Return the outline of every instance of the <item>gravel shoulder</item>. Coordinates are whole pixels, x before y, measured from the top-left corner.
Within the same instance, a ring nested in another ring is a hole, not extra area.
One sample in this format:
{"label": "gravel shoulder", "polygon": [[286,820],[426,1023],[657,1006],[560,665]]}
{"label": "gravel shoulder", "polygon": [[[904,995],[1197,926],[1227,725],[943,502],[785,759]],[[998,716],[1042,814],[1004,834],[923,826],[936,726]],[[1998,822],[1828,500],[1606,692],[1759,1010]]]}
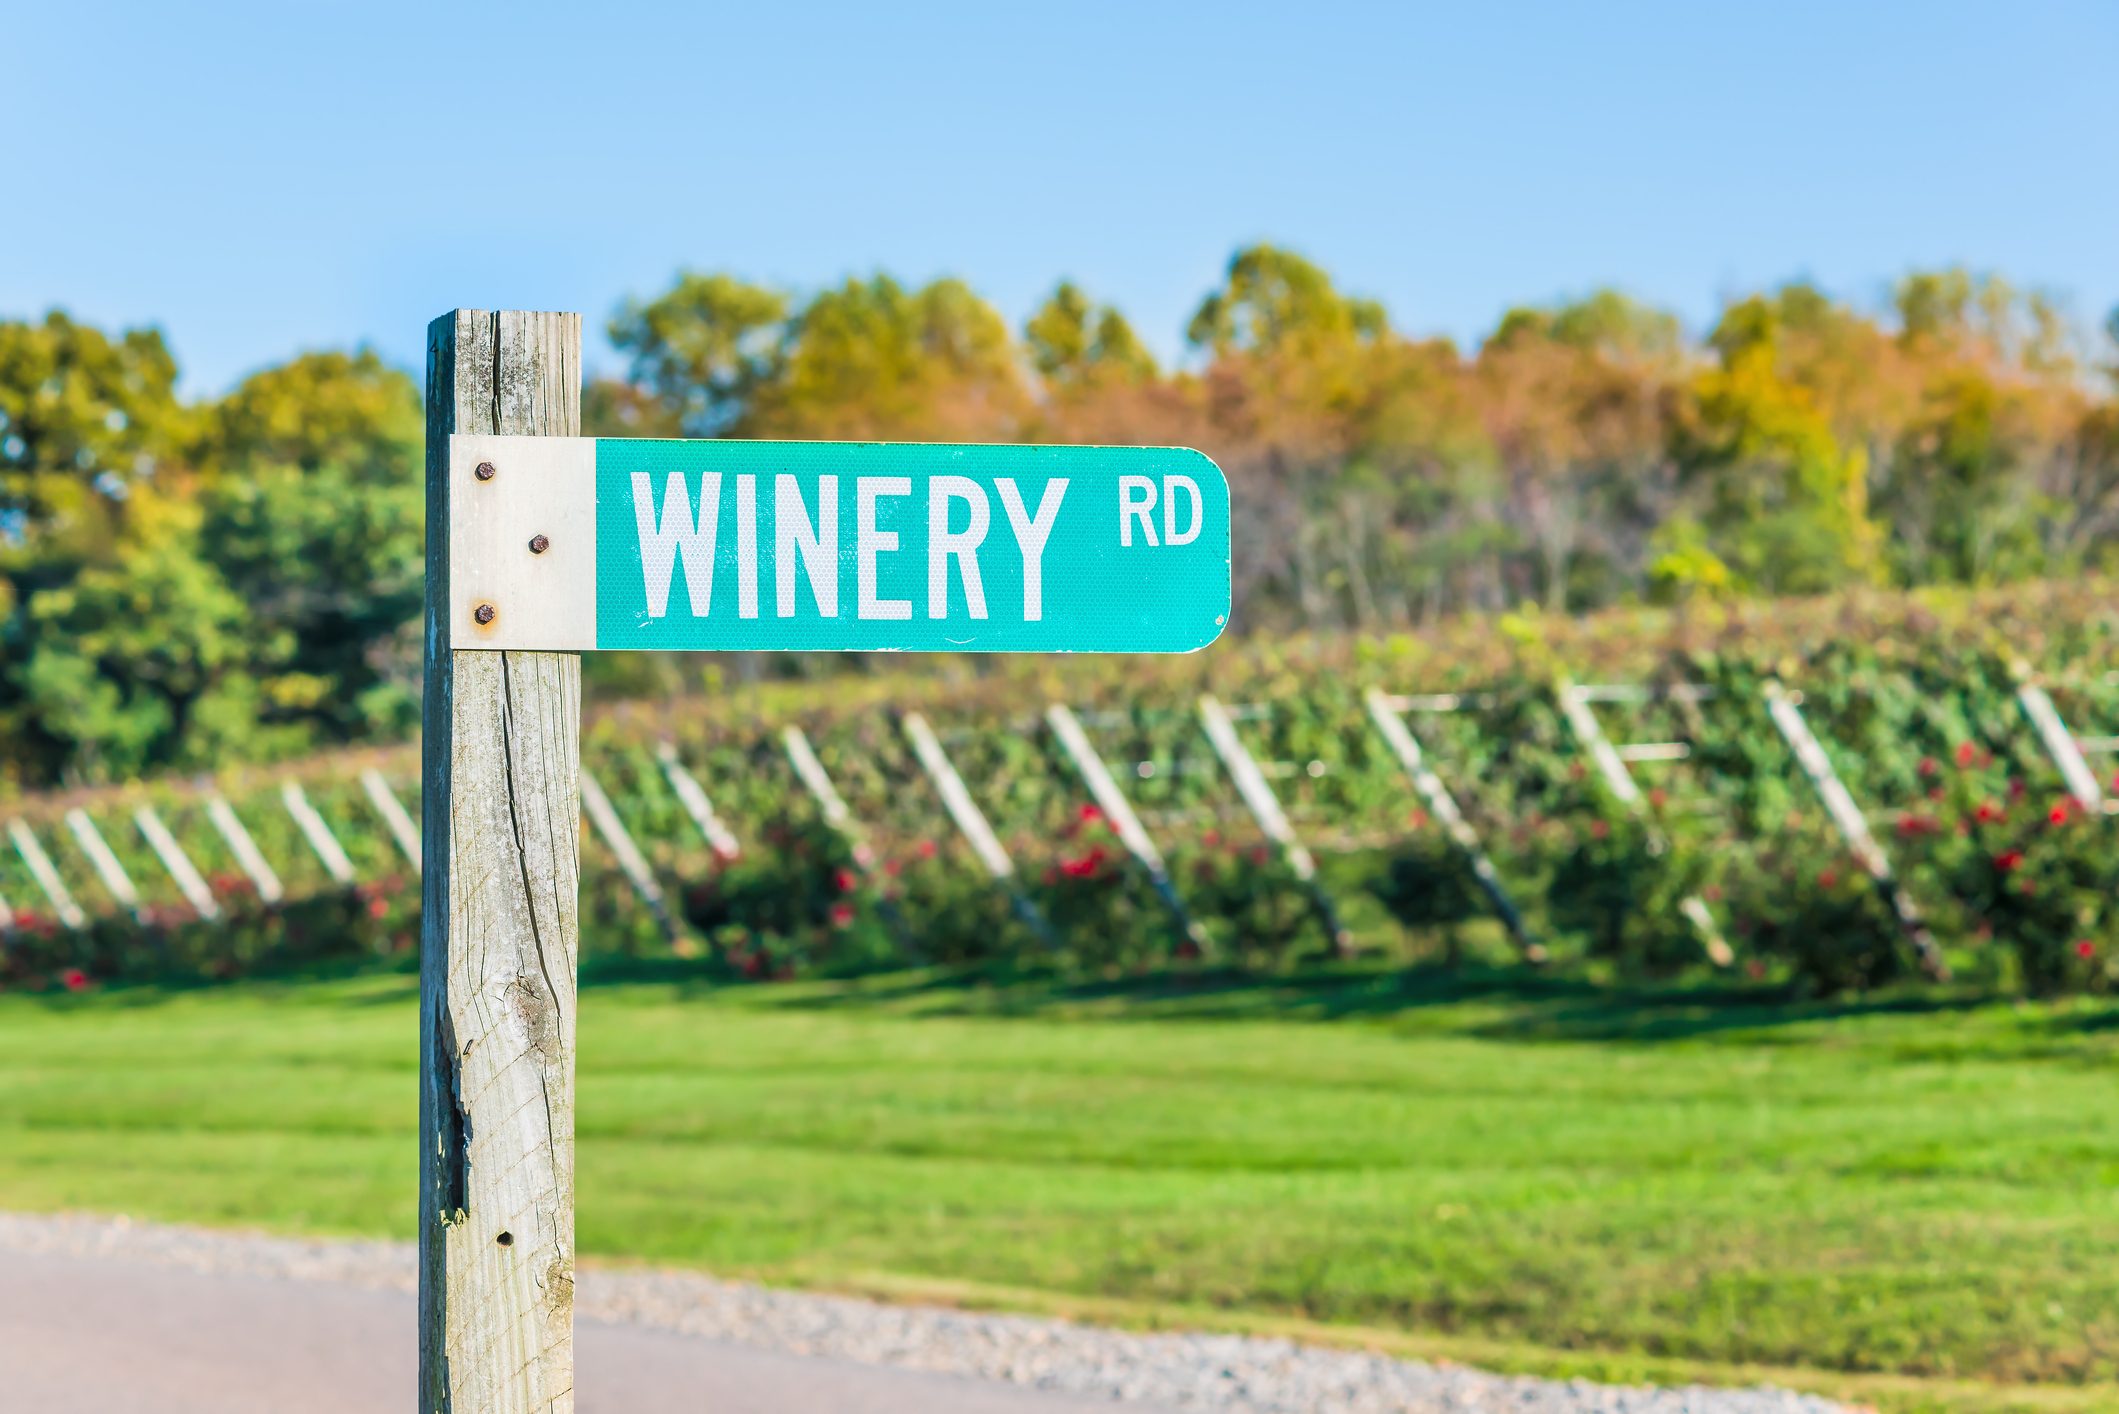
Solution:
{"label": "gravel shoulder", "polygon": [[[893,1305],[718,1281],[696,1273],[587,1268],[577,1284],[583,1409],[823,1407],[883,1411],[1076,1410],[1116,1403],[1138,1409],[1285,1414],[1831,1414],[1849,1408],[1833,1401],[1771,1389],[1633,1388],[1502,1376],[1250,1337],[1118,1332],[1054,1320]],[[410,1363],[410,1331],[392,1344],[415,1281],[410,1244],[311,1241],[136,1223],[121,1218],[0,1216],[0,1346],[49,1349],[60,1327],[38,1328],[54,1309],[105,1307],[103,1326],[120,1338],[125,1321],[189,1323],[160,1333],[191,1351],[222,1335],[255,1349],[254,1331],[216,1332],[215,1325],[295,1318],[312,1305]],[[639,1387],[619,1401],[597,1398],[605,1372]],[[143,1387],[140,1408],[175,1409]],[[168,1286],[172,1273],[191,1273],[214,1281]],[[66,1301],[43,1299],[62,1287]],[[799,1387],[803,1403],[784,1402]]]}

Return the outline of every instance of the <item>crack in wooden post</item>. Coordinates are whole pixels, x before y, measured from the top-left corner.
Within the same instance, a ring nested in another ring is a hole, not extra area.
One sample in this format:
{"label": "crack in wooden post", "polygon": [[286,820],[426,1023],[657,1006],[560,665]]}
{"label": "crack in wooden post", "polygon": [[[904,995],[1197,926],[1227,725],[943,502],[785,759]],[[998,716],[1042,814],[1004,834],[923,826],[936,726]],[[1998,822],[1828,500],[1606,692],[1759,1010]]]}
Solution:
{"label": "crack in wooden post", "polygon": [[451,487],[450,434],[577,435],[580,409],[580,321],[575,314],[457,311],[430,325],[427,373],[427,601],[421,849],[423,855],[419,1406],[423,1414],[569,1414],[573,1408],[574,1058],[578,945],[580,661],[573,653],[452,649],[449,622],[451,501],[469,515],[474,498],[509,495],[509,477]]}

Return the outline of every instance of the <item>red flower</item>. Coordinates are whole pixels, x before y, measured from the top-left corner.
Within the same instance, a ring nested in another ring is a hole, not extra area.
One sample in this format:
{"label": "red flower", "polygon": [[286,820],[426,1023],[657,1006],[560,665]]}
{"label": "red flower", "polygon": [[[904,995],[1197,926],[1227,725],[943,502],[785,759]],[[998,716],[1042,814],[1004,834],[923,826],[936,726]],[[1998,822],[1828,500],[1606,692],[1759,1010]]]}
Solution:
{"label": "red flower", "polygon": [[2012,872],[2024,862],[2024,855],[2022,851],[2014,849],[2010,849],[1996,856],[1993,861],[1995,867],[2004,872]]}
{"label": "red flower", "polygon": [[1261,844],[1253,847],[1250,852],[1250,858],[1253,863],[1262,865],[1268,862],[1271,854],[1266,845]]}
{"label": "red flower", "polygon": [[1083,822],[1094,822],[1103,819],[1103,813],[1093,802],[1081,805],[1078,812],[1078,819]]}
{"label": "red flower", "polygon": [[1920,775],[1924,777],[1932,777],[1939,771],[1939,763],[1931,756],[1924,756],[1919,760],[1918,770]]}
{"label": "red flower", "polygon": [[2000,807],[1989,801],[1982,801],[1974,812],[1975,819],[1981,823],[1997,823],[2006,817]]}
{"label": "red flower", "polygon": [[2008,789],[2011,800],[2021,800],[2028,791],[2025,782],[2020,777],[2011,777]]}
{"label": "red flower", "polygon": [[1664,789],[1657,787],[1651,789],[1648,794],[1649,803],[1654,808],[1660,809],[1667,804],[1667,794]]}
{"label": "red flower", "polygon": [[1428,813],[1423,809],[1415,808],[1409,815],[1409,823],[1413,829],[1425,829],[1429,822]]}
{"label": "red flower", "polygon": [[937,852],[936,843],[931,839],[923,839],[918,842],[917,852],[922,859],[934,858]]}
{"label": "red flower", "polygon": [[1959,744],[1955,752],[1955,760],[1958,767],[1963,768],[1971,766],[1975,758],[1975,747],[1969,742]]}
{"label": "red flower", "polygon": [[2095,955],[2096,949],[2094,942],[2088,939],[2083,939],[2076,942],[2075,949],[2078,957],[2086,961],[2090,959]]}
{"label": "red flower", "polygon": [[1590,832],[1593,839],[1602,840],[1608,837],[1610,830],[1608,823],[1601,819],[1591,821]]}
{"label": "red flower", "polygon": [[86,990],[90,984],[90,980],[85,972],[78,968],[72,968],[61,974],[61,982],[68,991],[79,992]]}
{"label": "red flower", "polygon": [[858,885],[858,879],[854,871],[842,867],[836,870],[833,877],[833,881],[836,888],[840,893],[852,893]]}
{"label": "red flower", "polygon": [[900,875],[903,868],[903,861],[893,858],[886,860],[883,866],[886,874],[892,877]]}
{"label": "red flower", "polygon": [[1838,876],[1836,870],[1830,868],[1826,868],[1819,871],[1816,880],[1818,887],[1825,889],[1830,889],[1836,886]]}
{"label": "red flower", "polygon": [[381,919],[386,916],[388,909],[387,901],[381,897],[377,897],[370,900],[367,907],[368,914],[373,919]]}
{"label": "red flower", "polygon": [[855,917],[855,912],[852,906],[843,902],[832,905],[829,915],[831,924],[835,929],[844,930],[851,926]]}
{"label": "red flower", "polygon": [[2067,823],[2069,816],[2069,810],[2066,802],[2056,803],[2049,811],[2047,818],[2050,825],[2058,826]]}
{"label": "red flower", "polygon": [[1210,829],[1202,833],[1201,844],[1207,847],[1214,847],[1219,845],[1221,841],[1220,833],[1216,830]]}
{"label": "red flower", "polygon": [[1070,878],[1086,878],[1094,875],[1100,862],[1100,852],[1094,851],[1078,858],[1060,860],[1059,869],[1064,876]]}

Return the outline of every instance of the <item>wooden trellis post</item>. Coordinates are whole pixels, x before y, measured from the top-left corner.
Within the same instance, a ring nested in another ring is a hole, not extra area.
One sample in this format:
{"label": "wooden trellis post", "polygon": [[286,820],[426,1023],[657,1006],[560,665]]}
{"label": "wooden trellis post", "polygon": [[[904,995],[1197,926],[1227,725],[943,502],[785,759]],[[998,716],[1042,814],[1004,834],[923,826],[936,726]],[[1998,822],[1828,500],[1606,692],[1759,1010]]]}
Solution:
{"label": "wooden trellis post", "polygon": [[1343,957],[1352,953],[1353,936],[1340,920],[1335,905],[1319,878],[1313,856],[1300,840],[1255,759],[1244,744],[1227,709],[1211,694],[1202,696],[1197,706],[1208,738],[1262,832],[1274,843],[1307,893],[1336,954]]}
{"label": "wooden trellis post", "polygon": [[360,774],[362,786],[399,848],[416,872],[422,868],[422,849],[419,830],[379,771],[369,767]]}
{"label": "wooden trellis post", "polygon": [[1939,981],[1948,977],[1948,970],[1939,946],[1870,829],[1868,821],[1852,797],[1801,712],[1798,699],[1776,680],[1767,680],[1763,691],[1773,723],[1794,752],[1798,763],[1860,867],[1869,874],[1927,972]]}
{"label": "wooden trellis post", "polygon": [[1367,709],[1385,743],[1411,779],[1430,813],[1442,824],[1447,835],[1466,860],[1478,884],[1522,953],[1536,963],[1545,960],[1544,949],[1531,938],[1519,912],[1507,893],[1475,830],[1463,815],[1449,790],[1430,766],[1419,743],[1400,715],[1405,703],[1371,687],[1365,695]]}
{"label": "wooden trellis post", "polygon": [[356,880],[356,873],[350,859],[298,782],[290,779],[282,783],[281,792],[283,803],[304,837],[334,882],[342,887],[350,887]]}
{"label": "wooden trellis post", "polygon": [[1006,892],[1016,916],[1042,944],[1051,947],[1057,942],[1046,919],[1020,885],[1012,859],[975,801],[933,730],[920,712],[907,712],[901,725],[922,767],[942,799],[948,814],[994,882]]}
{"label": "wooden trellis post", "polygon": [[876,880],[877,859],[862,827],[830,778],[805,731],[798,725],[791,724],[782,731],[782,746],[798,779],[817,804],[825,824],[847,841],[853,861],[877,899],[877,907],[890,933],[907,956],[917,961],[924,955],[897,906]]}
{"label": "wooden trellis post", "polygon": [[252,881],[263,903],[274,906],[284,898],[284,888],[277,874],[265,859],[249,832],[224,796],[216,793],[207,798],[206,808],[209,819],[237,859],[238,864]]}
{"label": "wooden trellis post", "polygon": [[610,850],[635,893],[649,909],[666,940],[675,944],[678,932],[662,889],[608,797],[594,776],[584,770],[579,777],[582,805],[599,837]]}
{"label": "wooden trellis post", "polygon": [[72,896],[51,860],[34,834],[22,820],[9,821],[7,831],[19,855],[52,906],[56,917],[68,929],[78,931],[87,927],[87,917]]}
{"label": "wooden trellis post", "polygon": [[[573,1409],[574,1133],[580,790],[580,658],[573,652],[455,648],[471,627],[454,623],[457,590],[479,597],[507,568],[498,555],[454,555],[455,507],[497,515],[502,505],[535,523],[551,481],[550,469],[503,456],[452,477],[451,434],[578,435],[581,410],[580,320],[576,314],[455,311],[429,326],[427,365],[427,569],[422,761],[423,916],[422,920],[419,1249],[419,1409],[425,1414],[568,1414]],[[518,606],[479,600],[482,625]],[[589,527],[552,525],[554,535]]]}
{"label": "wooden trellis post", "polygon": [[715,855],[725,863],[740,857],[740,843],[715,810],[701,783],[683,764],[675,745],[665,740],[657,745],[657,758],[680,804],[697,827]]}
{"label": "wooden trellis post", "polygon": [[2100,814],[2105,808],[2103,793],[2095,772],[2090,767],[2078,741],[2060,717],[2047,690],[2030,677],[2028,667],[2018,664],[2016,670],[2018,677],[2017,700],[2037,732],[2048,754],[2061,774],[2072,797],[2086,810]]}
{"label": "wooden trellis post", "polygon": [[204,921],[216,921],[220,915],[219,906],[206,882],[174,836],[151,805],[143,804],[136,808],[134,817],[137,827],[197,916]]}
{"label": "wooden trellis post", "polygon": [[[1635,816],[1646,820],[1646,803],[1621,751],[1607,738],[1590,705],[1591,690],[1564,680],[1557,684],[1556,694],[1563,717],[1596,766],[1603,780],[1618,800]],[[1736,958],[1704,900],[1695,894],[1682,899],[1678,907],[1700,937],[1704,953],[1715,966],[1728,967]],[[1652,743],[1653,754],[1639,759],[1680,759],[1685,753],[1681,743]],[[1668,838],[1652,822],[1648,827],[1648,848],[1657,855],[1671,847]],[[1648,695],[1644,688],[1638,692],[1643,699]]]}
{"label": "wooden trellis post", "polygon": [[88,858],[105,888],[115,902],[132,914],[136,923],[146,926],[146,914],[136,887],[86,811],[76,807],[66,812],[65,823]]}
{"label": "wooden trellis post", "polygon": [[1121,842],[1149,880],[1150,886],[1171,914],[1183,938],[1202,952],[1213,946],[1208,932],[1191,914],[1176,889],[1164,859],[1077,718],[1067,705],[1053,702],[1046,708],[1046,720],[1063,750],[1080,774],[1093,800],[1111,824]]}

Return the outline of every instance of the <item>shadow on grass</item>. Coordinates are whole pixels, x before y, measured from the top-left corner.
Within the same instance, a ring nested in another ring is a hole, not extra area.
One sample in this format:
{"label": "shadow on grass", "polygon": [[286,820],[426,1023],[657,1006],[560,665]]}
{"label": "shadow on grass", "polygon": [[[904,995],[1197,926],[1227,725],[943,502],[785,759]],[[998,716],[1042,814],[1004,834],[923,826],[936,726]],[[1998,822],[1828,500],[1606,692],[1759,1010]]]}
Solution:
{"label": "shadow on grass", "polygon": [[[1705,975],[1653,981],[1620,979],[1588,970],[1479,962],[1390,966],[1378,962],[1319,965],[1283,973],[1252,973],[1230,968],[1174,966],[1150,972],[1095,978],[1018,964],[899,970],[788,982],[742,982],[714,963],[673,957],[603,955],[583,960],[579,981],[584,995],[624,988],[651,988],[674,999],[765,1010],[882,1014],[921,1017],[1169,1022],[1364,1022],[1475,1039],[1675,1043],[1741,1035],[1747,1044],[1810,1043],[1811,1036],[1775,1036],[1776,1030],[1863,1018],[1957,1016],[1980,1012],[2016,1017],[2014,997],[1967,986],[1949,989],[1919,986],[1832,998],[1804,997],[1781,987]],[[403,1005],[419,994],[417,960],[399,957],[288,964],[232,981],[186,975],[107,983],[81,995],[55,990],[30,995],[49,1009],[154,1007],[188,996],[240,988],[252,996],[360,1007]],[[2119,1005],[2081,998],[2021,1015],[2017,1044],[2119,1031]]]}
{"label": "shadow on grass", "polygon": [[1825,999],[1794,996],[1785,988],[1712,979],[1644,983],[1520,966],[1426,964],[1407,968],[1339,964],[1279,975],[1206,968],[1091,979],[1016,967],[925,969],[799,984],[718,984],[703,976],[697,963],[641,961],[584,968],[583,987],[648,984],[717,991],[743,1006],[804,1011],[883,1011],[922,1016],[1226,1022],[1241,1021],[1393,1021],[1486,1039],[1678,1042],[1743,1031],[1753,1040],[1777,1027],[1874,1016],[1958,1014],[1993,1007],[2007,999],[1981,991],[1912,990]]}

